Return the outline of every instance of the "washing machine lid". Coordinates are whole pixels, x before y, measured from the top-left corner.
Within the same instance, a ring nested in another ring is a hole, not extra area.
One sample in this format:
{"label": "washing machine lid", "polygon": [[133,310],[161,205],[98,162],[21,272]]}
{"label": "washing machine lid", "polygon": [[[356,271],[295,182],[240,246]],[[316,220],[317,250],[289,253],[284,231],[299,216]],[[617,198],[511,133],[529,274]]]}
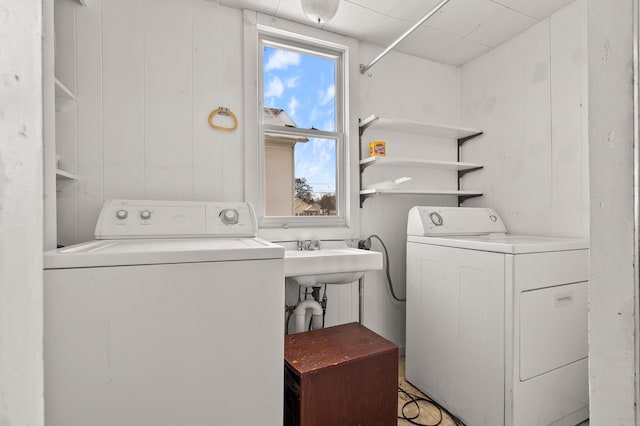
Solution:
{"label": "washing machine lid", "polygon": [[284,247],[258,238],[190,238],[188,239],[135,239],[101,240],[92,241],[45,252],[44,257],[44,269],[51,269],[122,266],[204,262],[239,261],[273,259],[284,259]]}
{"label": "washing machine lid", "polygon": [[509,234],[489,234],[485,235],[451,236],[408,236],[406,241],[424,244],[501,253],[510,254],[517,254],[575,250],[588,249],[588,240],[584,239],[527,235]]}

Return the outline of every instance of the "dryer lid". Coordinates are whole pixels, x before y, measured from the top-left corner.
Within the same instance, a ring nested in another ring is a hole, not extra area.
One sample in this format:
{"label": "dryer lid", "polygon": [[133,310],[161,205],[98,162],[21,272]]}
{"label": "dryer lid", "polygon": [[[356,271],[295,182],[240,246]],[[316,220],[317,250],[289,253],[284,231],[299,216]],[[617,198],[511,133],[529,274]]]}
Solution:
{"label": "dryer lid", "polygon": [[407,230],[407,235],[421,236],[470,235],[500,234],[506,232],[506,228],[501,218],[494,209],[487,208],[446,207],[424,206],[417,206],[410,209],[408,217]]}

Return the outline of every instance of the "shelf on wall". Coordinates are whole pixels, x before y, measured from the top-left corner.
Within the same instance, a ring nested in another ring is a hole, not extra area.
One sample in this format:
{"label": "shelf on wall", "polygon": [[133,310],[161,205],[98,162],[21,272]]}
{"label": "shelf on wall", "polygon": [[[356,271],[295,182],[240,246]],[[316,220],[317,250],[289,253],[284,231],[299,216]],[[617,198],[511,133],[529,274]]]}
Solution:
{"label": "shelf on wall", "polygon": [[56,104],[55,102],[56,111],[61,111],[63,110],[76,100],[75,94],[70,90],[59,80],[56,78],[54,79],[55,85],[55,92]]}
{"label": "shelf on wall", "polygon": [[70,180],[77,180],[77,175],[60,169],[56,169],[56,177],[57,179]]}
{"label": "shelf on wall", "polygon": [[383,166],[401,166],[416,167],[439,168],[451,169],[463,172],[467,172],[483,168],[481,164],[447,161],[432,160],[398,159],[383,157],[370,157],[360,161],[361,171],[370,166],[378,165]]}
{"label": "shelf on wall", "polygon": [[391,195],[434,195],[457,196],[462,201],[466,199],[475,197],[482,196],[482,192],[462,190],[412,190],[390,189],[365,189],[360,191],[361,205],[365,199],[373,196],[386,194]]}
{"label": "shelf on wall", "polygon": [[379,129],[398,131],[407,133],[418,134],[456,139],[458,141],[481,135],[482,131],[479,130],[441,124],[420,122],[410,120],[380,117],[375,115],[372,115],[360,121],[360,131],[361,135],[367,129],[374,126]]}

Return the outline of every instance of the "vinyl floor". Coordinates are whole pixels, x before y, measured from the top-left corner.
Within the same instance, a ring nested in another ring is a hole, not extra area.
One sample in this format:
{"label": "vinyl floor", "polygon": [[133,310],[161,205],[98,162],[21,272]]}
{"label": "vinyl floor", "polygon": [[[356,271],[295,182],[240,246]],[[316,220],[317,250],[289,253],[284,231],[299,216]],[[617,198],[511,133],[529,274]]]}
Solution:
{"label": "vinyl floor", "polygon": [[[442,413],[439,409],[432,405],[424,402],[419,402],[418,405],[411,403],[410,397],[400,391],[398,394],[398,426],[411,425],[417,424],[431,426],[456,426],[454,422],[447,413]],[[419,390],[406,381],[405,376],[405,358],[400,356],[399,363],[399,387],[410,394],[424,398],[427,397]],[[589,426],[588,420],[577,426]],[[403,419],[403,416],[412,420],[411,421]]]}

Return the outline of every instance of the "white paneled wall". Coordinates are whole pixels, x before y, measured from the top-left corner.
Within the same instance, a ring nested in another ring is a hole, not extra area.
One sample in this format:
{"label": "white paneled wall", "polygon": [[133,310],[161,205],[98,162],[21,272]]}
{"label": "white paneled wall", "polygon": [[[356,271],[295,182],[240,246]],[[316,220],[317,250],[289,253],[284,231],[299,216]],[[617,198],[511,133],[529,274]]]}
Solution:
{"label": "white paneled wall", "polygon": [[[76,23],[77,159],[78,167],[77,213],[60,205],[58,215],[73,219],[78,230],[77,242],[92,239],[98,213],[105,199],[120,198],[235,201],[244,199],[244,169],[242,61],[242,12],[202,0],[92,0],[87,7],[77,8]],[[214,130],[207,123],[209,112],[219,106],[229,107],[238,117],[241,125],[233,132]],[[61,240],[72,243],[73,239],[61,234]]]}
{"label": "white paneled wall", "polygon": [[[380,116],[455,125],[460,125],[460,68],[428,61],[397,52],[391,52],[365,75],[361,76],[360,113],[362,119],[374,114]],[[391,276],[396,295],[402,298],[405,294],[406,228],[408,210],[414,205],[457,205],[457,197],[393,196],[385,195],[366,199],[361,210],[361,234],[364,239],[373,233],[380,236],[389,251]],[[405,335],[405,305],[393,300],[389,292],[384,271],[368,272],[365,277],[365,295],[364,324],[395,343],[404,349]],[[455,161],[457,149],[456,141],[396,133],[389,131],[382,133],[369,129],[363,136],[363,157],[368,157],[368,142],[372,140],[385,140],[387,144],[387,158],[393,157]],[[382,170],[370,167],[364,173],[365,183],[407,176],[415,177],[414,181],[406,184],[418,188],[445,186],[450,190],[458,185],[456,172],[413,170],[401,167],[386,167]],[[381,47],[365,44],[360,44],[360,63],[367,63],[381,51]],[[372,239],[372,249],[383,252],[383,248],[377,240]]]}
{"label": "white paneled wall", "polygon": [[549,235],[587,237],[589,226],[587,107],[586,0],[578,0],[525,32],[485,55],[465,65],[462,69],[462,121],[465,126],[482,128],[485,133],[480,144],[472,143],[465,145],[463,160],[483,164],[485,169],[464,176],[464,186],[484,191],[485,197],[469,200],[465,205],[492,206],[502,215],[510,232]]}

